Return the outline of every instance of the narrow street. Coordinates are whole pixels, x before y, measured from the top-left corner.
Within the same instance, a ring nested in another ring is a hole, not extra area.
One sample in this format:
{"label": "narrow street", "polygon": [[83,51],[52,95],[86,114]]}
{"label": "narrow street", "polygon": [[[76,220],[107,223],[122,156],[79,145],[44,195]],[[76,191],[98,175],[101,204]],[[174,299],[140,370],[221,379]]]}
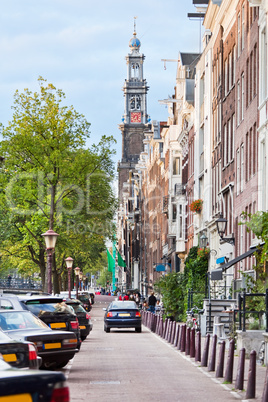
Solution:
{"label": "narrow street", "polygon": [[110,333],[105,333],[103,329],[103,319],[104,313],[103,308],[114,298],[107,296],[97,296],[91,312],[93,323],[93,330],[87,339],[83,343],[80,351],[69,365],[63,370],[68,378],[72,402],[79,402],[95,400],[99,402],[124,400],[133,402],[140,401],[207,401],[233,401],[238,399],[228,386],[218,383],[199,368],[186,359],[175,349],[144,327],[142,333],[137,333],[132,329],[126,330],[112,329]]}

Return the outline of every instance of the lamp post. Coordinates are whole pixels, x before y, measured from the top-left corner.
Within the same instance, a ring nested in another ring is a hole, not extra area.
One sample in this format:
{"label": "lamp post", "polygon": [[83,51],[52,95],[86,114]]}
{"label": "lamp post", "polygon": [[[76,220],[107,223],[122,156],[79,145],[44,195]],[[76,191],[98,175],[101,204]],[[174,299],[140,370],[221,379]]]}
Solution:
{"label": "lamp post", "polygon": [[78,299],[78,294],[79,278],[80,269],[81,268],[77,267],[73,270],[75,271],[76,279],[76,299]]}
{"label": "lamp post", "polygon": [[220,214],[220,217],[215,221],[216,223],[218,233],[222,241],[230,244],[235,245],[235,240],[234,235],[226,237],[223,237],[225,233],[227,225],[228,220],[225,217],[224,219],[222,214]]}
{"label": "lamp post", "polygon": [[44,236],[47,252],[48,257],[47,264],[47,289],[48,293],[52,294],[52,259],[53,251],[55,248],[57,238],[58,234],[53,231],[51,229],[41,235]]}
{"label": "lamp post", "polygon": [[70,257],[66,258],[65,260],[68,272],[68,284],[69,300],[71,297],[71,274],[73,263],[74,260]]}

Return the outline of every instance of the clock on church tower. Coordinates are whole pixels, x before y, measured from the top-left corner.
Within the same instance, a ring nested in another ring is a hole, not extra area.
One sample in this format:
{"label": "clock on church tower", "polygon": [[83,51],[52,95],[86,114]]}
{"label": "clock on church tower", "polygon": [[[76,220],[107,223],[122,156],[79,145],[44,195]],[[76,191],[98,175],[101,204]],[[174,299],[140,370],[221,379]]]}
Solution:
{"label": "clock on church tower", "polygon": [[141,113],[139,112],[132,112],[131,115],[131,123],[141,123]]}

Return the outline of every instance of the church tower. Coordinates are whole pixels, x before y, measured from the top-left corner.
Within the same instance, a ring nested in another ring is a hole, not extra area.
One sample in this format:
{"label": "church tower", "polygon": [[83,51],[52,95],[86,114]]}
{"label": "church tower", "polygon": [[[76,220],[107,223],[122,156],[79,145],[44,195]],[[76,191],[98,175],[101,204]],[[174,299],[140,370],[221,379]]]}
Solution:
{"label": "church tower", "polygon": [[134,30],[133,37],[129,43],[130,53],[126,56],[127,66],[127,78],[124,84],[123,89],[125,101],[124,114],[122,118],[122,122],[119,126],[122,133],[122,158],[118,165],[119,175],[119,199],[122,199],[122,189],[123,183],[128,181],[129,176],[129,171],[135,169],[135,165],[137,164],[140,154],[143,150],[144,131],[149,121],[147,113],[147,94],[148,88],[146,80],[143,77],[143,65],[145,57],[142,53],[139,52],[141,44],[140,40],[136,37],[136,27],[134,22]]}

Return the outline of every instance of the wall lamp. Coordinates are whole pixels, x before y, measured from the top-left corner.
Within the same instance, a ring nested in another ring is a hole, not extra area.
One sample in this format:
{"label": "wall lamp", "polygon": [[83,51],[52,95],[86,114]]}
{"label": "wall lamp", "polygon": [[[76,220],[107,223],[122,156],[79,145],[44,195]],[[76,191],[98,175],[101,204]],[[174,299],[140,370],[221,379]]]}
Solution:
{"label": "wall lamp", "polygon": [[215,221],[217,226],[217,230],[222,242],[226,242],[230,244],[235,245],[235,239],[233,233],[232,235],[227,237],[223,237],[225,233],[228,220],[225,217],[224,219],[222,214],[220,214],[220,217]]}

